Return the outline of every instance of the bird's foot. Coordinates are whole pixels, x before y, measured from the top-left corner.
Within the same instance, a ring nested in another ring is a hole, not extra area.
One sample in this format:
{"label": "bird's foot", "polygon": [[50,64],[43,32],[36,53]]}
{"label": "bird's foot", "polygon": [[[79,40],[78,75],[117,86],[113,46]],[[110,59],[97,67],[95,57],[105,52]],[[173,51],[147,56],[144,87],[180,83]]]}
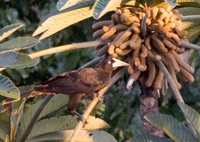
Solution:
{"label": "bird's foot", "polygon": [[82,121],[84,125],[89,123],[87,121],[83,116],[84,115],[82,115],[76,111],[75,111],[70,112],[74,115],[76,115],[78,117],[78,121]]}
{"label": "bird's foot", "polygon": [[93,93],[92,95],[94,100],[94,98],[98,98],[99,101],[102,102],[104,97],[102,96],[99,97],[98,93]]}

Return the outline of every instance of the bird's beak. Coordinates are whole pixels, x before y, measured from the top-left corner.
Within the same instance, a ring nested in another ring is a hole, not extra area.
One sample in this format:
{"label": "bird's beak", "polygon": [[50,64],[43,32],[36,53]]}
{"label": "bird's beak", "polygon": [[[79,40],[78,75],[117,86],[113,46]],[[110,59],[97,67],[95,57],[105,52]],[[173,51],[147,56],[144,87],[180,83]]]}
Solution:
{"label": "bird's beak", "polygon": [[125,66],[129,66],[129,64],[119,60],[115,58],[112,58],[114,62],[113,65],[112,63],[113,68]]}

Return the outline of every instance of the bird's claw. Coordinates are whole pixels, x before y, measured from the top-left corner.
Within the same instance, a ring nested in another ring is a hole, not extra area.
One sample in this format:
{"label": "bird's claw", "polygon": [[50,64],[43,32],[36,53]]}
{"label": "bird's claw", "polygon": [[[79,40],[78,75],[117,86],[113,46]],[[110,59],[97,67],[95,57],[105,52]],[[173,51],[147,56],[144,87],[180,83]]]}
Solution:
{"label": "bird's claw", "polygon": [[83,116],[84,115],[82,115],[76,111],[72,111],[72,114],[77,116],[78,117],[78,121],[82,121],[82,122],[84,125],[89,123],[87,121]]}
{"label": "bird's claw", "polygon": [[98,98],[99,101],[102,102],[104,97],[102,96],[98,96],[98,93],[93,93],[92,97],[93,95],[93,99],[96,98]]}

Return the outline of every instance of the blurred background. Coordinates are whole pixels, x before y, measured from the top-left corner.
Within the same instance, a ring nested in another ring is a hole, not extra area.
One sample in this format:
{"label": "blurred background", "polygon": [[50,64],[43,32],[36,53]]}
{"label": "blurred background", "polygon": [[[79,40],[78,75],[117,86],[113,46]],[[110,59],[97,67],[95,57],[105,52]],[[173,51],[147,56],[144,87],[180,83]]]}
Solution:
{"label": "blurred background", "polygon": [[[120,141],[124,141],[133,136],[133,134],[141,134],[140,128],[139,99],[140,90],[138,84],[134,83],[133,89],[129,93],[125,88],[127,78],[124,77],[113,86],[107,93],[104,99],[96,108],[93,114],[107,121],[112,127],[108,130]],[[9,69],[5,70],[2,74],[6,75],[18,86],[29,85],[46,80],[47,79],[60,73],[78,68],[85,63],[86,63],[95,57],[95,50],[92,48],[82,50],[66,52],[40,58],[40,62],[37,66],[30,68],[13,70]],[[27,35],[31,36],[34,31],[38,26],[41,20],[47,15],[55,10],[57,0],[53,0],[49,1],[45,0],[0,0],[0,28],[13,23],[20,22],[25,23],[26,27],[21,29],[10,37],[15,36],[22,36]],[[39,44],[33,48],[23,51],[28,53],[57,46],[78,42],[91,41],[92,40],[92,31],[91,26],[94,20],[91,17],[90,19],[83,21],[63,30],[44,40]],[[183,85],[181,92],[184,98],[185,102],[200,112],[200,62],[200,52],[190,52],[187,56],[189,57],[189,61],[195,69],[195,82],[191,85],[186,83],[182,83]],[[172,115],[178,119],[183,121],[183,116],[175,101],[171,96],[172,94],[169,89],[168,95],[164,97],[160,98],[159,107],[160,105],[160,111]],[[87,99],[80,104],[79,112],[83,111],[87,103]],[[65,108],[56,113],[60,114],[67,113]]]}

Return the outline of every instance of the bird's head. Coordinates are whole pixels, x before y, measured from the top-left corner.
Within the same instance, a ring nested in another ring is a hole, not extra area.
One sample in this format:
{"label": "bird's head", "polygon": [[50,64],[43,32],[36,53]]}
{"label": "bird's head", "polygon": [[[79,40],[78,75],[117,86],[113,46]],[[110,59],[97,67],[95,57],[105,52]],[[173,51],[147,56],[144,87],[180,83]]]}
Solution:
{"label": "bird's head", "polygon": [[111,71],[116,68],[124,66],[129,66],[129,64],[119,60],[115,58],[109,58],[105,60],[104,60],[101,65],[101,67],[105,70]]}

